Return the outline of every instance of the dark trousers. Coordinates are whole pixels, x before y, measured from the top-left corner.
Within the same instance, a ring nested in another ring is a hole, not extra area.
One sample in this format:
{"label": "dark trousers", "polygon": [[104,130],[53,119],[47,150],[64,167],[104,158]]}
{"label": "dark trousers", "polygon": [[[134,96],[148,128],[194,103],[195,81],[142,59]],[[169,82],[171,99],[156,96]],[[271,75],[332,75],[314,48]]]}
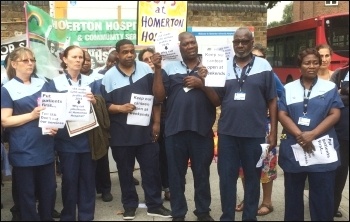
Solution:
{"label": "dark trousers", "polygon": [[91,153],[77,153],[63,152],[59,151],[58,153],[60,161],[62,173],[62,197],[63,209],[61,213],[61,221],[76,221],[76,209],[78,206],[78,221],[92,221],[94,218],[96,193],[95,192],[95,183],[96,161],[92,160]]}
{"label": "dark trousers", "polygon": [[165,189],[169,189],[169,183],[168,170],[168,166],[166,152],[165,144],[164,131],[164,124],[161,124],[161,128],[160,133],[158,140],[159,148],[159,165],[161,177],[161,182],[163,190]]}
{"label": "dark trousers", "polygon": [[96,191],[98,194],[103,193],[101,194],[110,193],[111,191],[111,182],[109,165],[108,152],[107,153],[107,154],[101,158],[97,160],[95,180],[96,184]]}
{"label": "dark trousers", "polygon": [[124,208],[137,208],[139,203],[138,195],[133,180],[133,174],[135,162],[135,158],[136,158],[140,166],[142,185],[145,195],[146,204],[148,209],[152,209],[160,207],[163,203],[161,197],[161,182],[159,168],[159,148],[158,143],[150,143],[137,146],[112,146],[112,154],[117,165],[118,173],[122,195],[121,199]]}
{"label": "dark trousers", "polygon": [[345,186],[349,169],[349,140],[339,140],[340,148],[339,152],[340,154],[341,165],[337,168],[336,173],[335,179],[334,198],[334,212],[335,214],[338,210],[342,197],[342,193]]}
{"label": "dark trousers", "polygon": [[309,187],[309,205],[311,220],[314,221],[333,221],[334,193],[334,187],[335,171],[330,171],[326,172],[312,172],[292,173],[284,172],[285,198],[285,212],[284,221],[304,221],[304,191],[305,181],[308,177]]}
{"label": "dark trousers", "polygon": [[194,182],[194,197],[196,210],[194,211],[195,215],[205,214],[209,214],[210,210],[211,198],[210,184],[209,180],[210,174],[210,167],[214,153],[214,145],[213,138],[204,137],[192,131],[183,131],[165,138],[168,166],[169,180],[169,187],[172,194],[170,200],[173,217],[184,217],[188,210],[185,194],[185,178],[188,166],[188,161],[190,158]]}
{"label": "dark trousers", "polygon": [[[25,167],[14,167],[15,175],[15,183],[17,194],[13,197],[16,198],[17,197],[21,220],[26,221],[53,221],[52,214],[54,207],[55,196],[56,190],[56,185],[55,166],[53,161],[52,163],[44,165],[39,166]],[[38,207],[38,211],[37,209],[36,200],[38,199],[39,202]],[[37,191],[37,197],[35,196]]]}
{"label": "dark trousers", "polygon": [[257,168],[256,165],[261,156],[262,150],[260,144],[265,143],[265,137],[257,138],[235,137],[222,134],[218,134],[218,170],[220,181],[220,190],[222,214],[219,220],[226,221],[235,221],[235,211],[234,209],[236,205],[237,180],[239,175],[239,167],[242,166],[244,173],[245,180],[244,193],[244,208],[242,216],[242,220],[257,221],[256,215],[257,213],[260,195],[260,187],[261,167]]}

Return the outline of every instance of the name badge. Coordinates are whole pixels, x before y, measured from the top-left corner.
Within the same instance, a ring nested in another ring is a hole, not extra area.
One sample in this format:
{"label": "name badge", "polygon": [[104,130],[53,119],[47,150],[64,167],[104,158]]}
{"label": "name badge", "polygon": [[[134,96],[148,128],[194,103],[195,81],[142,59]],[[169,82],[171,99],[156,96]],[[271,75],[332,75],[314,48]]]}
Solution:
{"label": "name badge", "polygon": [[303,117],[299,117],[298,124],[300,125],[309,126],[310,124],[310,119],[308,118]]}
{"label": "name badge", "polygon": [[247,93],[239,92],[237,93],[235,93],[234,100],[245,100],[246,94]]}

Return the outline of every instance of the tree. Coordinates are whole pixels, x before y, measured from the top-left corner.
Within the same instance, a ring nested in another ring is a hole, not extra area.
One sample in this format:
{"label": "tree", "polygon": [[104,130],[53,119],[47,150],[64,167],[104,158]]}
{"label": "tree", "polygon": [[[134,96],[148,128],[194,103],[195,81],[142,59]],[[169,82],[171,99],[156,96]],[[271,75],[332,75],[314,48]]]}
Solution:
{"label": "tree", "polygon": [[293,22],[293,4],[292,2],[290,3],[284,7],[283,11],[282,20],[280,21],[274,21],[268,24],[267,28],[270,28],[286,24]]}
{"label": "tree", "polygon": [[[241,2],[239,1],[188,1],[188,3],[199,3],[216,4],[238,4]],[[270,9],[274,7],[279,1],[259,1],[259,4],[262,5],[266,5],[268,9]],[[243,1],[245,2],[241,4],[250,4],[255,1],[250,1],[251,3],[247,2],[249,1]]]}

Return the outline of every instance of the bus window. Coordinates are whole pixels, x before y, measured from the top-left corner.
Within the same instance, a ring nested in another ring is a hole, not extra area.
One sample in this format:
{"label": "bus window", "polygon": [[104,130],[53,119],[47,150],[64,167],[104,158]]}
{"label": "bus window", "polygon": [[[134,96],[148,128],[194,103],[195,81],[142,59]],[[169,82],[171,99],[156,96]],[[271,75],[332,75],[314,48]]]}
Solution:
{"label": "bus window", "polygon": [[349,56],[349,15],[340,17],[333,17],[325,19],[324,24],[325,22],[325,30],[327,42],[331,47],[336,54],[343,56]]}

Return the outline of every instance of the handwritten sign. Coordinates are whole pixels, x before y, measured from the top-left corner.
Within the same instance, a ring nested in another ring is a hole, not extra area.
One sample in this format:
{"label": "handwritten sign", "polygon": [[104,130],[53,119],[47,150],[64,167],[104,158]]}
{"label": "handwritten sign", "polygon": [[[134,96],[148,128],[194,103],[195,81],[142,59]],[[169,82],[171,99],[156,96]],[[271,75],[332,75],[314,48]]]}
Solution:
{"label": "handwritten sign", "polygon": [[130,125],[148,126],[150,123],[151,114],[152,110],[153,102],[154,97],[151,95],[144,95],[136,94],[132,93],[130,103],[135,105],[136,109],[132,112],[128,114],[127,119],[127,124]]}
{"label": "handwritten sign", "polygon": [[89,121],[90,109],[91,103],[87,99],[86,94],[91,91],[90,87],[88,86],[70,86],[67,93],[67,107],[66,112],[67,120],[72,121]]}
{"label": "handwritten sign", "polygon": [[180,51],[178,41],[178,34],[173,32],[159,32],[157,36],[155,43],[155,51],[160,53],[163,59],[163,60],[172,61],[182,61],[182,57]]}
{"label": "handwritten sign", "polygon": [[225,87],[227,68],[227,58],[224,51],[214,50],[213,49],[209,47],[204,52],[202,56],[202,64],[207,68],[208,72],[208,73],[205,79],[205,86],[214,87]]}
{"label": "handwritten sign", "polygon": [[43,133],[48,131],[44,129],[45,128],[64,128],[65,123],[66,119],[65,117],[66,101],[66,96],[62,96],[62,94],[60,93],[54,93],[42,92],[41,95],[40,105],[46,108],[40,112],[39,121],[39,127],[43,128],[43,131]]}

